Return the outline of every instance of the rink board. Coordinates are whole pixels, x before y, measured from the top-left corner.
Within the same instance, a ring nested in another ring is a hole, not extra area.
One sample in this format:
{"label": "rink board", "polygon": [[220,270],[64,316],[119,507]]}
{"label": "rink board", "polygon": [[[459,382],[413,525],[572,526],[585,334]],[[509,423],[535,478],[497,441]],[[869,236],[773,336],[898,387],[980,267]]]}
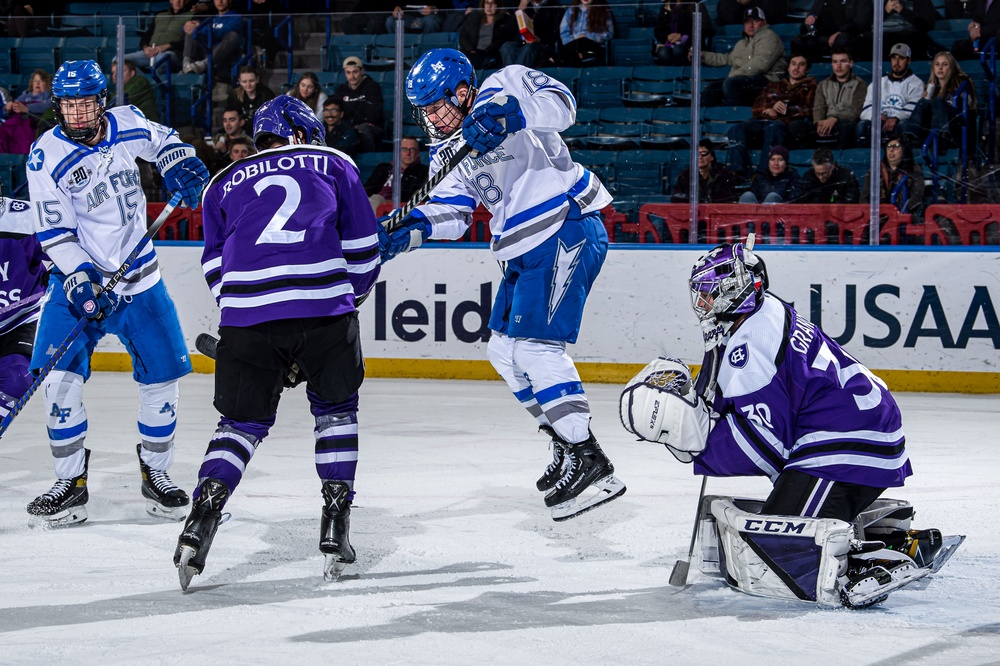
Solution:
{"label": "rink board", "polygon": [[[1000,393],[1000,321],[1000,252],[977,248],[942,248],[792,247],[766,246],[759,248],[768,268],[772,291],[795,306],[889,382],[894,390]],[[486,246],[439,244],[398,258],[384,267],[376,289],[361,310],[362,335],[369,376],[489,379],[498,377],[485,358],[489,312],[501,276],[498,266]],[[707,249],[614,245],[588,302],[580,339],[570,350],[586,382],[622,383],[653,357],[664,353],[697,365],[701,359],[700,327],[692,311],[686,283],[691,264]],[[214,364],[194,351],[194,339],[202,332],[216,332],[220,314],[201,274],[201,244],[161,243],[157,245],[163,277],[179,311],[180,319],[197,371],[211,372]],[[128,358],[117,339],[105,339],[98,348],[95,369],[130,370]]]}

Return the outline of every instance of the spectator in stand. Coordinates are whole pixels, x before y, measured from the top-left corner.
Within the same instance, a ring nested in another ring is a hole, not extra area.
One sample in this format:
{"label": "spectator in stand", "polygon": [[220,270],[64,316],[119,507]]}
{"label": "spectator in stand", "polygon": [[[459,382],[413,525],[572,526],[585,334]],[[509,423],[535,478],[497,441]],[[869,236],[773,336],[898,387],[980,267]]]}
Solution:
{"label": "spectator in stand", "polygon": [[768,156],[767,169],[757,171],[752,180],[750,189],[741,195],[738,203],[753,204],[763,204],[767,205],[783,203],[793,198],[799,177],[798,173],[788,166],[788,149],[780,145],[775,145],[770,150]]}
{"label": "spectator in stand", "polygon": [[235,107],[240,109],[242,116],[252,122],[256,110],[265,102],[273,99],[276,95],[270,88],[260,83],[257,71],[251,66],[244,66],[239,69],[238,80],[238,86],[229,93],[226,102],[226,107]]}
{"label": "spectator in stand", "polygon": [[[157,106],[155,92],[151,83],[142,75],[137,73],[136,65],[130,60],[126,59],[123,64],[123,82],[125,97],[125,104],[137,107],[146,118],[155,122],[159,122],[159,111]],[[118,83],[118,62],[112,61],[112,80],[116,87]],[[109,107],[113,102],[116,96],[114,87],[109,92]]]}
{"label": "spectator in stand", "polygon": [[944,7],[944,17],[947,19],[966,19],[970,21],[974,21],[975,17],[974,13],[976,8],[977,3],[973,0],[945,0]]}
{"label": "spectator in stand", "polygon": [[[903,123],[903,132],[911,144],[918,145],[924,141],[931,130],[938,130],[945,145],[957,145],[963,124],[962,113],[963,107],[967,107],[969,112],[968,124],[970,138],[974,138],[975,116],[977,101],[974,82],[970,78],[961,68],[953,55],[948,52],[941,52],[934,56],[927,86],[922,97],[917,103],[909,119]],[[964,92],[959,94],[960,86]]]}
{"label": "spectator in stand", "polygon": [[871,51],[871,28],[873,20],[873,7],[872,0],[818,0],[812,11],[806,18],[800,29],[800,34],[791,40],[792,53],[805,53],[813,63],[819,62],[832,53],[833,48],[846,48],[857,54],[864,54]]}
{"label": "spectator in stand", "polygon": [[28,2],[16,1],[5,3],[6,27],[8,35],[13,38],[20,38],[44,35],[52,25],[51,17],[60,15],[62,11],[61,2],[39,2],[33,0]]}
{"label": "spectator in stand", "polygon": [[693,13],[696,5],[701,16],[703,44],[708,44],[715,33],[710,16],[704,3],[694,4],[677,0],[663,0],[654,29],[655,46],[654,55],[657,64],[680,66],[688,64],[693,32]]}
{"label": "spectator in stand", "polygon": [[36,138],[39,121],[43,114],[52,108],[51,86],[52,75],[44,70],[36,69],[32,74],[28,88],[14,100],[7,102],[4,106],[5,117],[0,127],[0,153],[15,154],[29,154],[31,145]]}
{"label": "spectator in stand", "polygon": [[767,17],[771,24],[783,23],[787,21],[788,7],[787,0],[719,0],[717,11],[719,25],[737,25],[743,22],[747,10],[752,6],[759,7]]}
{"label": "spectator in stand", "polygon": [[355,56],[350,56],[343,61],[343,70],[347,81],[335,89],[334,96],[343,101],[344,120],[356,130],[361,143],[360,152],[374,152],[379,150],[384,133],[385,117],[384,105],[381,87],[370,77],[365,74],[361,59]]}
{"label": "spectator in stand", "polygon": [[360,146],[359,138],[353,127],[344,121],[343,102],[335,97],[329,97],[324,101],[322,118],[326,132],[325,141],[327,146],[337,149],[352,157],[357,153]]}
{"label": "spectator in stand", "polygon": [[849,51],[840,47],[834,47],[831,56],[832,75],[818,84],[813,111],[813,122],[820,141],[834,143],[837,149],[851,148],[856,136],[856,128],[867,92],[867,84],[853,73],[853,59]]}
{"label": "spectator in stand", "polygon": [[728,77],[721,81],[708,81],[703,83],[702,102],[703,106],[715,106],[723,103],[730,106],[749,106],[765,86],[770,82],[778,81],[787,66],[784,56],[785,47],[780,38],[767,24],[766,17],[762,10],[757,7],[746,9],[743,25],[743,37],[729,53],[702,52],[702,64],[712,67],[731,66]]}
{"label": "spectator in stand", "polygon": [[[231,8],[232,0],[213,0],[218,14],[204,20],[209,22],[212,41],[213,77],[222,80],[229,81],[229,69],[242,55],[244,28],[243,17]],[[185,40],[184,40],[182,72],[186,74],[190,73],[203,74],[207,69],[207,51],[201,40],[205,38],[203,34],[199,37],[194,36],[202,21],[194,18],[184,23]]]}
{"label": "spectator in stand", "polygon": [[231,140],[229,144],[227,152],[217,157],[213,163],[211,171],[213,176],[240,159],[251,156],[257,152],[252,140],[249,136],[243,136]]}
{"label": "spectator in stand", "polygon": [[[429,167],[421,162],[420,147],[416,138],[412,136],[404,136],[401,140],[400,165],[401,169],[400,190],[400,201],[405,203],[426,182],[429,174]],[[377,211],[378,207],[387,202],[392,203],[393,163],[379,163],[365,182],[365,189],[373,209]]]}
{"label": "spectator in stand", "polygon": [[[714,148],[710,140],[702,139],[698,145],[698,155],[697,168],[699,179],[699,203],[733,203],[737,201],[735,190],[735,177],[727,168],[716,161]],[[671,203],[690,203],[689,192],[691,173],[690,167],[681,172],[674,186],[671,198]]]}
{"label": "spectator in stand", "polygon": [[346,34],[380,34],[385,33],[386,19],[391,17],[394,9],[398,6],[397,0],[366,0],[363,4],[359,5],[354,12],[343,17],[340,22],[341,29]]}
{"label": "spectator in stand", "polygon": [[881,0],[884,4],[883,29],[883,52],[887,57],[891,57],[890,45],[904,43],[910,46],[917,59],[922,60],[928,58],[928,47],[932,44],[928,33],[934,29],[936,22],[940,17],[931,0]]}
{"label": "spectator in stand", "polygon": [[[880,203],[894,205],[900,212],[913,214],[921,221],[923,216],[924,178],[921,167],[915,163],[908,143],[900,139],[893,139],[886,146],[880,166]],[[870,187],[871,171],[865,175],[860,194],[860,202],[870,203]]]}
{"label": "spectator in stand", "polygon": [[824,204],[839,203],[855,204],[859,202],[859,188],[857,180],[849,170],[836,164],[832,151],[826,148],[819,148],[814,152],[811,160],[812,166],[799,180],[792,199],[796,203]]}
{"label": "spectator in stand", "polygon": [[557,0],[520,0],[517,11],[521,11],[532,23],[534,41],[529,43],[520,33],[512,40],[502,45],[500,51],[503,65],[519,64],[530,68],[555,66],[557,61],[556,46],[560,39],[559,34],[563,11]]}
{"label": "spectator in stand", "polygon": [[216,154],[213,164],[218,166],[221,159],[227,159],[231,143],[237,139],[250,137],[244,129],[246,120],[241,114],[238,107],[227,107],[224,111],[222,117],[222,129],[213,136],[212,144]]}
{"label": "spectator in stand", "polygon": [[[900,43],[892,46],[890,58],[891,72],[881,78],[881,134],[883,141],[903,137],[904,123],[912,114],[916,105],[924,94],[924,82],[910,70],[911,50],[907,44]],[[858,146],[870,145],[871,139],[872,109],[872,93],[874,86],[870,86],[867,91],[865,100],[856,129],[857,141]]]}
{"label": "spectator in stand", "polygon": [[575,67],[602,66],[607,63],[607,43],[614,37],[614,25],[611,10],[604,0],[573,0],[571,8],[566,9],[560,24],[560,59],[563,66]]}
{"label": "spectator in stand", "polygon": [[326,94],[322,89],[318,76],[312,72],[303,72],[295,86],[285,94],[301,100],[318,116],[322,116],[323,105],[327,98]]}
{"label": "spectator in stand", "polygon": [[140,40],[140,50],[125,55],[125,60],[131,60],[139,67],[149,70],[159,70],[168,67],[173,71],[179,71],[185,38],[184,25],[195,16],[192,11],[186,7],[186,0],[169,0],[169,7],[164,11],[157,13],[149,23]]}
{"label": "spectator in stand", "polygon": [[971,0],[970,5],[972,9],[972,21],[967,25],[968,37],[955,42],[951,50],[956,59],[967,60],[980,58],[980,50],[984,48],[990,39],[997,38],[1000,42],[1000,4],[994,0]]}
{"label": "spectator in stand", "polygon": [[414,9],[409,9],[414,5],[398,6],[393,7],[391,16],[385,20],[385,31],[393,35],[396,31],[396,23],[398,18],[402,17],[404,32],[432,33],[441,31],[442,19],[435,5],[424,5]]}
{"label": "spectator in stand", "polygon": [[761,160],[757,168],[758,172],[767,172],[770,162],[771,146],[802,146],[813,131],[812,116],[817,84],[814,78],[807,76],[811,65],[805,55],[793,55],[788,64],[788,77],[768,84],[759,94],[752,107],[752,119],[734,124],[728,131],[729,144],[727,149],[728,167],[741,179],[750,169],[748,146],[761,145]]}
{"label": "spectator in stand", "polygon": [[479,9],[468,14],[462,24],[459,33],[459,50],[467,56],[476,70],[499,68],[502,64],[500,53],[501,46],[509,42],[513,42],[517,36],[517,27],[511,15],[499,7],[497,0],[479,0]]}
{"label": "spectator in stand", "polygon": [[457,33],[466,16],[474,10],[477,3],[473,0],[445,0],[439,3],[439,12],[443,17],[441,31],[448,33]]}

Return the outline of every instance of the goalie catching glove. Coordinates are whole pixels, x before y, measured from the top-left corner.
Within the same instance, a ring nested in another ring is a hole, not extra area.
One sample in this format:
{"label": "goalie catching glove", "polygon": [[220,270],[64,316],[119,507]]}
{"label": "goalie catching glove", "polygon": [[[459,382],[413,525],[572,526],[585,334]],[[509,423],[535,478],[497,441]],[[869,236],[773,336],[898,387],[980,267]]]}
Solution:
{"label": "goalie catching glove", "polygon": [[710,410],[694,389],[689,368],[677,359],[658,357],[629,381],[620,398],[620,418],[625,429],[646,441],[661,443],[681,462],[690,463],[694,457],[704,450],[711,425]]}

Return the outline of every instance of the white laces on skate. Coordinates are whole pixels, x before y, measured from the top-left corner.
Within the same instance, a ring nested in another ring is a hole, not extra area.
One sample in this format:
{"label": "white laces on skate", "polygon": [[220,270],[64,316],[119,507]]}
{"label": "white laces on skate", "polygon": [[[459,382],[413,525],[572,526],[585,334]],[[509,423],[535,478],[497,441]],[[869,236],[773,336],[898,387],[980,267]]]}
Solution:
{"label": "white laces on skate", "polygon": [[74,479],[58,479],[51,489],[43,494],[39,499],[46,498],[57,500],[67,493],[74,483]]}
{"label": "white laces on skate", "polygon": [[545,473],[549,475],[560,469],[565,468],[566,462],[566,457],[559,445],[554,440],[549,443],[553,451],[553,460],[548,465]]}
{"label": "white laces on skate", "polygon": [[180,490],[180,488],[170,479],[165,471],[149,469],[148,474],[148,479],[160,492],[165,493],[176,490]]}
{"label": "white laces on skate", "polygon": [[555,490],[560,490],[567,486],[572,479],[572,471],[576,463],[576,454],[572,450],[565,452],[565,455],[562,467],[564,471],[563,475],[557,482],[555,486]]}

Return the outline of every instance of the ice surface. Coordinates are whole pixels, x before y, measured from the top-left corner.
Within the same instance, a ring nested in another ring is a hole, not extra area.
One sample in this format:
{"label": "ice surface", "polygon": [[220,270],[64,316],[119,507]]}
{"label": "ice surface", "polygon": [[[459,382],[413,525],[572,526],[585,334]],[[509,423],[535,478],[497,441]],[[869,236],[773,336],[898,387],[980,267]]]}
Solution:
{"label": "ice surface", "polygon": [[[866,611],[824,610],[809,604],[758,599],[730,590],[692,568],[687,589],[667,585],[674,560],[686,555],[700,480],[659,446],[633,441],[617,421],[618,386],[589,385],[595,432],[629,490],[622,498],[569,522],[553,523],[533,483],[548,462],[547,442],[501,383],[372,379],[363,386],[361,410],[361,453],[351,536],[359,558],[336,583],[324,583],[318,543],[321,499],[313,464],[313,426],[302,386],[284,396],[272,435],[262,444],[229,505],[232,517],[218,532],[206,569],[182,595],[171,559],[180,524],[159,521],[145,514],[135,453],[137,394],[129,373],[96,373],[85,389],[91,456],[89,520],[81,526],[52,530],[32,522],[23,506],[53,483],[42,401],[37,395],[0,443],[0,664],[160,663],[531,664],[968,664],[1000,663],[1000,492],[1000,397],[899,394],[915,476],[892,496],[911,500],[918,511],[913,525],[969,535],[965,545],[940,573],[891,596],[883,606]],[[213,377],[198,374],[182,380],[174,480],[190,491],[217,415],[211,404]],[[770,483],[761,479],[710,479],[708,493],[765,496]]]}

